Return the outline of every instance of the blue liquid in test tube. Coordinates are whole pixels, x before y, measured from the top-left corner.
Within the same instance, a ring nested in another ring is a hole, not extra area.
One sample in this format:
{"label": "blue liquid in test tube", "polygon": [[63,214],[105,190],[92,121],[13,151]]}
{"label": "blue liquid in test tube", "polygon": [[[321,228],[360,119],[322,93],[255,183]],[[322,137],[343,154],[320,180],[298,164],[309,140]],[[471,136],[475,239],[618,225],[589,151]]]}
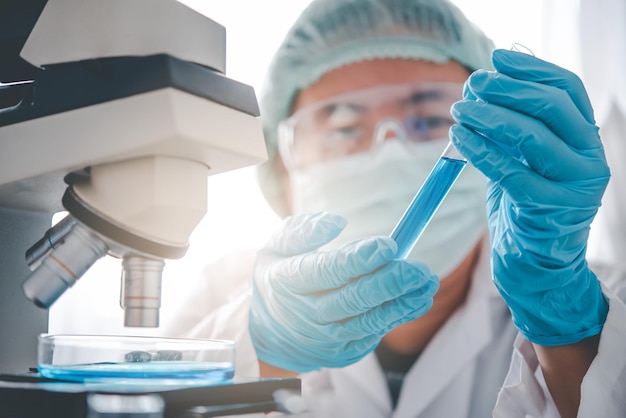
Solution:
{"label": "blue liquid in test tube", "polygon": [[446,148],[392,232],[390,236],[394,239],[398,246],[397,258],[406,258],[412,250],[425,229],[467,163],[450,142]]}

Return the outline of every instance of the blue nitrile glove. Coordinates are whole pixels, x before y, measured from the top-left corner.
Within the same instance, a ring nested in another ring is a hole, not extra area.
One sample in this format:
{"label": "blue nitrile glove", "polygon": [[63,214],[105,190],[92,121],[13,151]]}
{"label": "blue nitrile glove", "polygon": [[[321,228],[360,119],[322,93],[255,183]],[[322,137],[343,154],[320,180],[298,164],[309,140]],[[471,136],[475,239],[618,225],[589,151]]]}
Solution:
{"label": "blue nitrile glove", "polygon": [[282,228],[259,253],[255,267],[249,329],[259,359],[271,365],[295,372],[305,372],[327,367],[343,367],[356,362],[374,349],[386,333],[396,326],[419,317],[431,307],[433,296],[439,286],[438,278],[421,262],[414,260],[393,260],[397,247],[394,241],[387,237],[375,237],[359,240],[331,250],[317,249],[333,240],[346,225],[346,220],[338,215],[323,212],[296,215],[286,220]]}
{"label": "blue nitrile glove", "polygon": [[599,206],[610,175],[589,100],[583,85],[577,76],[557,66],[526,54],[504,50],[495,50],[492,58],[496,72],[476,71],[466,82],[464,100],[453,105],[452,114],[459,124],[451,128],[451,140],[461,153],[490,179],[487,191],[487,207],[492,250],[492,263],[494,282],[509,306],[516,326],[532,342],[546,346],[570,344],[600,333],[606,317],[608,308],[596,276],[588,267],[585,257],[589,228]]}

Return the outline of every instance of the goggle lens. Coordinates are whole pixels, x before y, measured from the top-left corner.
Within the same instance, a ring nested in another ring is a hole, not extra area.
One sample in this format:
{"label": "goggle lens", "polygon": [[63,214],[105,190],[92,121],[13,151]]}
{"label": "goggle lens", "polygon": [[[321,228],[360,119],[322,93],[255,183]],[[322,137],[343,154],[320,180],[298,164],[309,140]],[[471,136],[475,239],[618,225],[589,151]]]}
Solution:
{"label": "goggle lens", "polygon": [[383,121],[393,121],[395,136],[399,139],[414,143],[424,142],[447,136],[449,128],[455,123],[449,112],[452,104],[462,98],[463,85],[459,83],[430,82],[387,85],[351,92],[333,97],[301,109],[279,126],[279,150],[284,161],[288,168],[301,168],[320,162],[374,149],[378,141],[386,140],[386,134],[380,135],[381,126],[388,130]]}

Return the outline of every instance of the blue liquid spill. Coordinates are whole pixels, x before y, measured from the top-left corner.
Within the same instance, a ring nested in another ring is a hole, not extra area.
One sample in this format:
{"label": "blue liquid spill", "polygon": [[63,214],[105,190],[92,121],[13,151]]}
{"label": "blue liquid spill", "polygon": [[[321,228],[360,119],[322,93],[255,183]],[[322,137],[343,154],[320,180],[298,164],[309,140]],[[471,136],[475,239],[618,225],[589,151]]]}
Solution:
{"label": "blue liquid spill", "polygon": [[231,379],[234,375],[234,368],[231,362],[197,362],[175,361],[159,361],[157,362],[133,362],[111,363],[78,364],[58,366],[38,366],[39,373],[45,377],[80,382],[101,381],[115,379],[125,380],[130,379],[150,379],[197,380],[219,382]]}
{"label": "blue liquid spill", "polygon": [[391,237],[398,244],[398,250],[396,257],[401,259],[406,258],[413,249],[416,243],[465,166],[467,161],[441,157],[436,164],[392,232]]}

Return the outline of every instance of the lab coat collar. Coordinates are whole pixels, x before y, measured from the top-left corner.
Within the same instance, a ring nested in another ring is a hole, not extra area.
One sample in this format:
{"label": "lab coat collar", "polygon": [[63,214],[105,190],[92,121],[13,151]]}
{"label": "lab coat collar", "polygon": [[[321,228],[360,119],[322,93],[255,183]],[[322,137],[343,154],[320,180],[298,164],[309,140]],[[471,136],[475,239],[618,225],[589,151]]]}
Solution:
{"label": "lab coat collar", "polygon": [[[392,407],[392,403],[387,384],[386,378],[374,352],[372,352],[360,361],[343,369],[344,376],[355,385],[361,388],[372,401],[391,413]],[[367,379],[363,378],[367,375]]]}
{"label": "lab coat collar", "polygon": [[[491,342],[493,337],[490,305],[492,300],[500,297],[491,279],[489,238],[485,238],[470,290],[465,303],[452,316],[434,337],[405,377],[404,387],[411,390],[401,392],[395,416],[400,417],[411,417],[422,412],[440,393],[450,386],[452,382],[481,352]],[[467,387],[467,391],[471,391],[471,387]],[[468,395],[463,399],[469,399]]]}

